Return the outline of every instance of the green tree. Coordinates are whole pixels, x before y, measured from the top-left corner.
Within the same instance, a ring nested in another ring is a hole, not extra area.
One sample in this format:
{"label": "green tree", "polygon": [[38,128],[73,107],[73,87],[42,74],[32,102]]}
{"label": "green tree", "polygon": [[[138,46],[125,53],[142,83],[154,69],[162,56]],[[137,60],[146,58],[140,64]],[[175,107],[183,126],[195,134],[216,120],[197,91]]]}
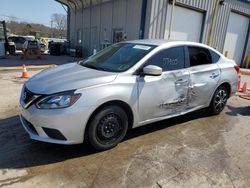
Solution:
{"label": "green tree", "polygon": [[30,24],[26,24],[24,30],[24,35],[30,35],[30,34],[32,30],[32,26]]}

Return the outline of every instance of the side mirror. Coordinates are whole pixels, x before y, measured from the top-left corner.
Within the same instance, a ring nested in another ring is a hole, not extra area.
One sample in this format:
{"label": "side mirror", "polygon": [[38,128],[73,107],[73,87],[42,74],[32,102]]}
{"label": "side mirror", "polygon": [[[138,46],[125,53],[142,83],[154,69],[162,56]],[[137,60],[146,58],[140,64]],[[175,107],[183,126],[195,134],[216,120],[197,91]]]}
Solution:
{"label": "side mirror", "polygon": [[144,67],[143,70],[143,74],[145,75],[156,76],[160,76],[162,73],[162,68],[159,67],[154,65],[148,65]]}

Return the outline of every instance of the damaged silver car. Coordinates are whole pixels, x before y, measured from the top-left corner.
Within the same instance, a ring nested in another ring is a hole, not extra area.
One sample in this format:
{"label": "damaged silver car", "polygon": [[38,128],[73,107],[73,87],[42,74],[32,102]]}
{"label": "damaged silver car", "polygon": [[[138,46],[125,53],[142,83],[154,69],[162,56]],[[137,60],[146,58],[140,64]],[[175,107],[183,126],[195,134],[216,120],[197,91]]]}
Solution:
{"label": "damaged silver car", "polygon": [[230,95],[236,92],[238,67],[233,60],[228,59],[211,47],[198,43],[188,42],[157,40],[139,40],[119,43],[113,45],[105,49],[83,61],[68,64],[46,70],[34,76],[24,84],[20,99],[20,120],[32,139],[59,144],[74,144],[81,143],[87,139],[97,150],[104,150],[116,146],[124,137],[128,129],[188,113],[203,108],[208,108],[211,114],[218,114],[223,110]]}

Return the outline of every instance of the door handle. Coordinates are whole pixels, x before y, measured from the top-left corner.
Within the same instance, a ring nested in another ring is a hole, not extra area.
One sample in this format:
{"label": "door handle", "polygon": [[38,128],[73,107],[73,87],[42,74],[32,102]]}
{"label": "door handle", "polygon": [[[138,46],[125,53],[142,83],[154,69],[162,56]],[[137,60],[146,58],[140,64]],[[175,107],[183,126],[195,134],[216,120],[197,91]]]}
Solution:
{"label": "door handle", "polygon": [[187,80],[179,79],[175,82],[178,86],[179,85],[184,84],[189,82]]}
{"label": "door handle", "polygon": [[219,76],[219,73],[212,73],[210,76],[210,78],[214,79]]}

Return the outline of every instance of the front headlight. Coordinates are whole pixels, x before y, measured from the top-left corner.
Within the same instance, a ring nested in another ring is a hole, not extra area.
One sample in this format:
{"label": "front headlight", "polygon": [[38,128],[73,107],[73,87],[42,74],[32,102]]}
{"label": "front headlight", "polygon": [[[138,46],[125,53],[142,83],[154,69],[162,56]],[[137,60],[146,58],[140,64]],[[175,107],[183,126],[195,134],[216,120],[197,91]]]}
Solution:
{"label": "front headlight", "polygon": [[64,93],[60,93],[49,96],[46,97],[41,100],[36,104],[37,108],[42,109],[56,109],[65,108],[71,106],[80,98],[81,94],[75,94],[71,92],[66,92]]}

